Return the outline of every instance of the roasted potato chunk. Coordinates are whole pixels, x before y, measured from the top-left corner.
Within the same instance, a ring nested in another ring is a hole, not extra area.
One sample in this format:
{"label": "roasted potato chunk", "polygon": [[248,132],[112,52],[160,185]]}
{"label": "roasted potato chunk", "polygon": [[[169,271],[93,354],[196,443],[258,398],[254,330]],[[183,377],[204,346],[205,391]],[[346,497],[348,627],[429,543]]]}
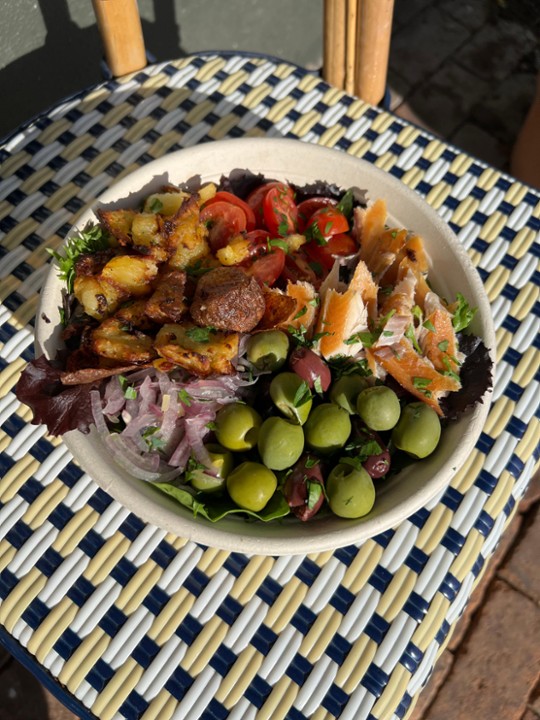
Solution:
{"label": "roasted potato chunk", "polygon": [[132,296],[141,297],[151,292],[152,282],[156,277],[158,270],[156,262],[149,258],[144,258],[139,256],[125,255],[120,255],[111,259],[104,267],[101,273],[101,278],[125,293],[127,297]]}
{"label": "roasted potato chunk", "polygon": [[144,331],[154,330],[155,326],[155,322],[146,314],[147,299],[142,299],[125,302],[114,315],[115,318],[121,321],[124,326],[128,326]]}
{"label": "roasted potato chunk", "polygon": [[187,305],[185,301],[184,294],[186,279],[186,273],[178,270],[173,270],[164,274],[160,279],[152,295],[146,303],[145,310],[148,317],[161,324],[169,322],[179,322],[187,311]]}
{"label": "roasted potato chunk", "polygon": [[184,368],[195,375],[203,377],[213,374],[233,374],[235,371],[231,361],[237,356],[239,344],[239,334],[234,332],[211,331],[207,328],[202,328],[192,323],[186,323],[182,325],[174,324],[166,324],[160,329],[155,342],[155,348],[160,356]]}
{"label": "roasted potato chunk", "polygon": [[120,209],[111,211],[97,210],[97,216],[108,232],[116,238],[121,246],[130,245],[132,241],[131,234],[132,222],[137,213],[132,210],[126,210]]}
{"label": "roasted potato chunk", "polygon": [[237,265],[249,259],[251,252],[250,242],[240,235],[239,235],[232,238],[232,239],[225,247],[218,249],[216,256],[222,265],[229,266]]}
{"label": "roasted potato chunk", "polygon": [[115,318],[108,318],[97,328],[91,332],[91,346],[93,351],[101,357],[124,363],[147,363],[157,356],[153,346],[153,338],[137,330],[127,330],[121,319]]}
{"label": "roasted potato chunk", "polygon": [[167,240],[165,234],[162,230],[162,218],[156,214],[150,213],[138,213],[133,220],[132,229],[132,234],[133,246],[147,257],[159,263],[165,262],[169,256],[169,251],[167,248]]}
{"label": "roasted potato chunk", "polygon": [[207,229],[200,220],[199,213],[199,208],[196,197],[192,196],[189,200],[184,203],[176,215],[163,221],[163,225],[169,248],[172,252],[169,262],[170,266],[175,269],[183,269],[196,261],[208,255],[210,251],[207,241]]}
{"label": "roasted potato chunk", "polygon": [[74,294],[86,313],[97,320],[101,320],[114,313],[126,296],[124,291],[120,288],[112,285],[100,276],[89,276],[83,275],[75,278],[74,283]]}
{"label": "roasted potato chunk", "polygon": [[167,216],[175,215],[178,211],[185,200],[189,198],[189,194],[180,190],[171,190],[170,192],[154,193],[147,198],[144,205],[144,213],[159,213],[160,215]]}

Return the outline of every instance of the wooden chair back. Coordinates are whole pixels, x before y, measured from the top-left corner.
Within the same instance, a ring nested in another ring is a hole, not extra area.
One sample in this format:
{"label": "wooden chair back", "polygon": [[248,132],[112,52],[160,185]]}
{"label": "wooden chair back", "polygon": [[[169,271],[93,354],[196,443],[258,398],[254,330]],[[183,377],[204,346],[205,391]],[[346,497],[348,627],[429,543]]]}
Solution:
{"label": "wooden chair back", "polygon": [[[324,21],[323,34],[324,40],[323,77],[330,83],[373,104],[379,104],[385,93],[394,0],[324,0]],[[117,77],[143,68],[146,64],[146,54],[139,12],[136,0],[92,0],[98,26],[104,46],[105,58],[113,75]]]}

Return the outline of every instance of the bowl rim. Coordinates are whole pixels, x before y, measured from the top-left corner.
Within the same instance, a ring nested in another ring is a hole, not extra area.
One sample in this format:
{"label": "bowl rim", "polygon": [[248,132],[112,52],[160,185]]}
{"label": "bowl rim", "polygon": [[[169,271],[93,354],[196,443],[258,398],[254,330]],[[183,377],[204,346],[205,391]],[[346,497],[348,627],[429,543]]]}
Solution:
{"label": "bowl rim", "polygon": [[[397,525],[415,512],[429,503],[447,488],[455,472],[461,467],[472,450],[483,428],[490,408],[491,388],[470,414],[468,429],[458,447],[424,487],[408,496],[382,515],[343,522],[338,529],[300,535],[291,547],[291,537],[242,535],[223,530],[220,524],[194,518],[153,503],[143,507],[134,502],[133,491],[128,482],[116,482],[120,474],[108,465],[102,456],[88,458],[89,445],[93,438],[78,431],[69,431],[62,439],[75,458],[96,483],[122,505],[145,521],[176,535],[209,546],[233,552],[276,556],[320,552],[363,542]],[[409,206],[434,226],[455,256],[476,294],[475,301],[482,330],[481,336],[490,352],[494,372],[496,339],[489,301],[481,280],[466,250],[444,220],[421,196],[392,175],[362,159],[340,150],[294,139],[257,137],[218,140],[174,151],[138,168],[113,184],[92,202],[66,236],[65,242],[90,219],[95,219],[94,211],[98,206],[118,202],[129,202],[134,196],[148,194],[146,187],[162,175],[151,175],[166,165],[169,171],[177,165],[190,167],[207,164],[210,151],[218,169],[211,174],[214,181],[235,168],[249,168],[250,162],[242,159],[249,153],[264,157],[264,166],[250,168],[254,172],[261,172],[266,177],[276,176],[284,180],[294,175],[293,170],[273,169],[278,157],[317,160],[324,167],[325,163],[353,164],[360,178],[366,174],[367,198],[373,200],[381,196],[371,192],[371,185],[388,186]],[[43,312],[58,291],[57,267],[53,262],[44,284],[36,317],[35,347],[37,356],[43,353],[50,357],[47,347],[52,328],[43,319]],[[391,215],[392,200],[387,196],[386,201]],[[219,166],[227,158],[228,167]],[[302,182],[309,182],[319,179],[314,177]],[[330,177],[329,182],[340,182]],[[458,453],[459,463],[453,456]]]}

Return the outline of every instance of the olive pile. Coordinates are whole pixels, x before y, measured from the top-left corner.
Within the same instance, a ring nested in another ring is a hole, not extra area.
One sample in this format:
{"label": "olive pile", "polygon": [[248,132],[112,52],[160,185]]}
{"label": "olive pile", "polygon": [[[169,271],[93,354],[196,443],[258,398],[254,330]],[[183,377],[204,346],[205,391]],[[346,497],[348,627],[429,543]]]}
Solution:
{"label": "olive pile", "polygon": [[[302,520],[310,519],[320,508],[326,498],[333,513],[343,518],[359,518],[371,510],[375,500],[374,480],[387,475],[392,454],[378,433],[388,433],[390,449],[400,450],[416,459],[424,458],[436,449],[441,431],[439,419],[434,410],[422,402],[413,402],[403,405],[394,391],[385,385],[372,384],[360,374],[343,375],[333,381],[330,367],[308,347],[299,346],[289,353],[289,336],[282,331],[273,330],[250,336],[247,348],[247,359],[258,370],[272,373],[265,402],[273,407],[260,408],[267,416],[265,420],[253,406],[238,402],[228,404],[218,412],[215,425],[216,444],[207,444],[216,477],[201,470],[190,474],[190,482],[195,489],[204,492],[226,489],[231,499],[242,509],[261,511],[276,491],[279,485],[292,511]],[[243,461],[235,465],[234,454]]]}

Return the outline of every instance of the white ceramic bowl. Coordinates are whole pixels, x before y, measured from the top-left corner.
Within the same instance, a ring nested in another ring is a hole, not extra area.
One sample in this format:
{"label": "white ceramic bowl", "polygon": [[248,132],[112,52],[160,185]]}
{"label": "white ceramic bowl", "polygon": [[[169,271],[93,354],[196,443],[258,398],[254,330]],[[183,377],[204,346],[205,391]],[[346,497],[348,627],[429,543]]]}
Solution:
{"label": "white ceramic bowl", "polygon": [[[149,485],[132,477],[115,463],[96,434],[85,435],[77,431],[66,433],[64,441],[83,468],[110,495],[144,520],[174,534],[211,546],[239,552],[275,555],[319,552],[360,542],[397,525],[442,492],[473,449],[483,427],[488,411],[489,399],[486,395],[483,403],[445,430],[438,448],[432,456],[410,466],[394,477],[380,484],[374,509],[368,516],[355,521],[326,516],[302,523],[292,517],[275,523],[250,522],[234,517],[213,524],[202,518],[194,518],[190,511]],[[495,337],[488,300],[479,277],[466,252],[444,221],[418,195],[394,178],[370,164],[341,152],[294,140],[261,138],[218,141],[171,153],[133,172],[104,193],[95,204],[135,205],[166,182],[181,183],[198,174],[203,181],[216,180],[236,168],[248,169],[266,176],[302,184],[321,179],[345,188],[355,185],[366,189],[370,199],[385,198],[391,216],[397,224],[422,235],[432,266],[430,277],[438,293],[450,298],[460,291],[478,311],[471,330],[482,338],[494,357]],[[62,284],[53,266],[45,284],[37,317],[36,334],[37,354],[53,355],[59,343],[59,311]],[[79,229],[95,216],[91,210],[79,219]],[[41,318],[45,315],[53,321],[46,324]]]}

